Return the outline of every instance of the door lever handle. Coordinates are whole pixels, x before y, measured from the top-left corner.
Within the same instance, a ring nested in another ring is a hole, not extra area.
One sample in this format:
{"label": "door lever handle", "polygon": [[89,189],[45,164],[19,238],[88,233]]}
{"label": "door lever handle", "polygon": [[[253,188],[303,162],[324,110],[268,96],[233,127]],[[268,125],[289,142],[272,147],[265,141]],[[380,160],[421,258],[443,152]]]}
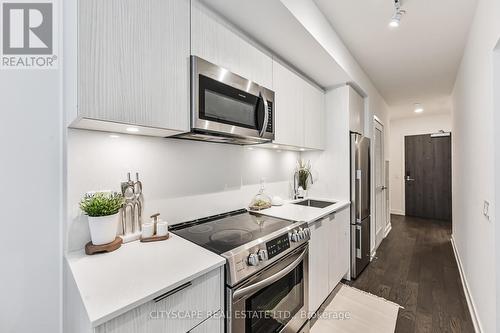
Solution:
{"label": "door lever handle", "polygon": [[409,177],[411,176],[406,176],[406,179],[404,180],[409,181],[415,181],[415,179],[411,178]]}

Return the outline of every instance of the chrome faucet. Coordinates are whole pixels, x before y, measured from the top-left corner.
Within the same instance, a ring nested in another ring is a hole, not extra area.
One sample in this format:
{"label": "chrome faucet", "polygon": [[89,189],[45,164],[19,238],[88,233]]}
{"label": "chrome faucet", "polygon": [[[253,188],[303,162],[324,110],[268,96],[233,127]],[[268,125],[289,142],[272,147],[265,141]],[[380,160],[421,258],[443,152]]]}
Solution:
{"label": "chrome faucet", "polygon": [[298,180],[299,172],[297,171],[295,171],[294,175],[293,179],[294,178],[293,196],[294,201],[295,200],[299,198],[298,195]]}
{"label": "chrome faucet", "polygon": [[[122,224],[123,234],[127,235],[130,231],[132,234],[142,230],[142,213],[144,205],[144,198],[142,190],[142,183],[139,179],[139,174],[136,172],[136,182],[132,181],[130,173],[127,173],[127,181],[121,183],[122,193],[125,199],[122,209]],[[130,229],[132,230],[128,230],[128,221],[130,221]]]}

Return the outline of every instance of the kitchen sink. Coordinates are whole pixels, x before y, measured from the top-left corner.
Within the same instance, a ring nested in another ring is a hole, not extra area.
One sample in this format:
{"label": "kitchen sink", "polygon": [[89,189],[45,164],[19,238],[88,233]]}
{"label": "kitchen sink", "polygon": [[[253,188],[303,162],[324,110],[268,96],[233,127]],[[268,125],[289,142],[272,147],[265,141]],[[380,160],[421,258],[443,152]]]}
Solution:
{"label": "kitchen sink", "polygon": [[319,208],[323,208],[327,207],[336,203],[337,202],[332,202],[316,200],[306,199],[308,200],[305,200],[293,203],[294,204],[299,205],[312,207]]}

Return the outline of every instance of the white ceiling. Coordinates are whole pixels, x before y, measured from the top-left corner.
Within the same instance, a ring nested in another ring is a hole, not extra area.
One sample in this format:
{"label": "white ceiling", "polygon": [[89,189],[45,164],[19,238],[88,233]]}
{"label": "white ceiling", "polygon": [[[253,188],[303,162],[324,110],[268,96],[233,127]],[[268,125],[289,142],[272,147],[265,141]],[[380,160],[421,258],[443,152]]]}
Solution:
{"label": "white ceiling", "polygon": [[402,0],[402,8],[408,12],[402,17],[400,28],[390,28],[388,24],[394,11],[393,0],[314,0],[359,63],[370,77],[391,108],[391,118],[413,116],[413,103],[423,103],[426,113],[441,113],[451,111],[450,96],[463,52],[469,28],[476,5],[476,0]]}

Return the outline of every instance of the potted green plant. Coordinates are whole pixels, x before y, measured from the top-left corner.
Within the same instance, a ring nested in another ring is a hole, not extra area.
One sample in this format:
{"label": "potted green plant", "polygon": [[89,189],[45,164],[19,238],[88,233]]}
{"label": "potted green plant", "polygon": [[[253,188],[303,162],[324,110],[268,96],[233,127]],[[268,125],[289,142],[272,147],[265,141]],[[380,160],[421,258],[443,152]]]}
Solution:
{"label": "potted green plant", "polygon": [[110,243],[114,241],[116,237],[119,221],[119,212],[124,202],[124,198],[121,194],[114,192],[96,192],[85,194],[80,203],[80,208],[88,218],[90,232],[92,243],[95,245],[101,245]]}
{"label": "potted green plant", "polygon": [[313,184],[313,179],[311,171],[311,164],[309,160],[306,164],[303,160],[298,160],[297,165],[296,172],[298,180],[299,192],[301,187],[303,191],[300,195],[302,197],[306,197],[309,184]]}

